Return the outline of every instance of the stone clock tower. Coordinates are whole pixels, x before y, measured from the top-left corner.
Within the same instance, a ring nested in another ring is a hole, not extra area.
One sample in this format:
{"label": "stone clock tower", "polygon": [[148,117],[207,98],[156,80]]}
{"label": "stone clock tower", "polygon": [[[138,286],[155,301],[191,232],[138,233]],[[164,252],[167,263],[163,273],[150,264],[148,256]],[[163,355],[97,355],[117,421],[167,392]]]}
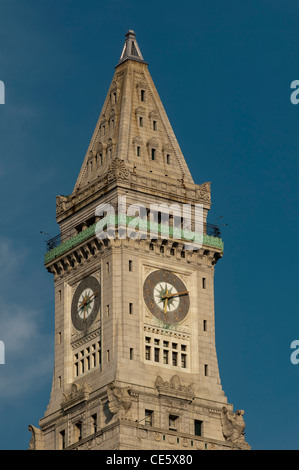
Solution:
{"label": "stone clock tower", "polygon": [[[206,222],[211,203],[209,183],[195,184],[190,173],[132,30],[126,34],[125,44],[72,195],[57,197],[57,221],[60,227],[60,238],[51,240],[45,258],[45,267],[54,275],[55,293],[55,363],[50,401],[38,427],[28,426],[32,433],[30,449],[163,450],[232,449],[249,449],[244,437],[244,412],[228,404],[220,382],[215,344],[214,301],[213,282],[215,266],[223,251],[223,244],[218,230]],[[193,249],[187,245],[181,230],[175,230],[183,221],[178,215],[183,206],[202,208],[203,233],[200,248]],[[136,225],[138,207],[143,208],[142,224]],[[162,229],[168,221],[169,235]],[[106,234],[99,235],[100,225]],[[158,208],[153,217],[152,207]]]}

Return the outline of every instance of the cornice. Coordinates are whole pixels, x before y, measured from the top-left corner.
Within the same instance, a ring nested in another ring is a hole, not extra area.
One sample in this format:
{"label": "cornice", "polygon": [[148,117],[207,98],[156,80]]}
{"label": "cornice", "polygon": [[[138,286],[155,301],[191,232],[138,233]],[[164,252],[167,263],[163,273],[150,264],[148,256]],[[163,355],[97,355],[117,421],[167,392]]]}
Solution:
{"label": "cornice", "polygon": [[81,209],[88,204],[98,199],[105,193],[118,186],[122,186],[130,189],[134,184],[134,190],[150,194],[158,192],[160,196],[184,203],[189,203],[193,204],[198,203],[209,209],[211,204],[211,190],[209,181],[200,185],[189,183],[175,179],[162,177],[160,178],[151,176],[149,173],[137,171],[136,168],[132,171],[126,166],[124,161],[116,157],[111,163],[105,175],[101,178],[99,178],[81,190],[75,192],[68,196],[56,196],[56,217],[58,223]]}
{"label": "cornice", "polygon": [[[96,235],[96,229],[97,223],[86,229],[45,254],[44,262],[48,271],[54,274],[55,279],[61,278],[72,269],[87,262],[102,253],[110,247],[118,248],[122,243],[134,245],[135,250],[143,248],[146,252],[158,255],[165,256],[171,257],[170,251],[174,246],[178,253],[184,252],[185,241],[172,238],[165,240],[161,238],[153,240],[155,251],[150,251],[149,245],[153,242],[149,239],[118,239],[117,233],[118,221],[116,215],[116,234],[115,239],[98,239]],[[180,256],[181,261],[200,263],[205,259],[207,265],[213,268],[223,253],[223,240],[219,238],[207,235],[203,235],[202,247],[198,250],[187,250],[183,260]],[[163,247],[163,255],[160,248]],[[127,217],[127,223],[130,218]],[[161,234],[161,228],[158,233]]]}

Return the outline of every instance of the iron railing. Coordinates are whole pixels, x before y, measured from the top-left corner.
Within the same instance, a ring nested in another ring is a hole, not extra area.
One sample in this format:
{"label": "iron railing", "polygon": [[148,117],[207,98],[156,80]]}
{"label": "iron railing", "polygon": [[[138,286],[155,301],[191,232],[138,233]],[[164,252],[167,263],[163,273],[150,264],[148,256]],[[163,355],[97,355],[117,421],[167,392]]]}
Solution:
{"label": "iron railing", "polygon": [[61,244],[61,234],[59,234],[54,237],[45,241],[47,248],[47,252],[50,251]]}
{"label": "iron railing", "polygon": [[[72,237],[70,236],[69,236],[64,235],[63,238],[61,234],[58,234],[58,235],[45,241],[47,247],[46,251],[48,252],[60,245],[62,241],[62,237],[65,241],[66,240]],[[208,224],[204,223],[203,226],[203,234],[211,236],[217,238],[221,238],[221,232],[218,226],[213,224]]]}

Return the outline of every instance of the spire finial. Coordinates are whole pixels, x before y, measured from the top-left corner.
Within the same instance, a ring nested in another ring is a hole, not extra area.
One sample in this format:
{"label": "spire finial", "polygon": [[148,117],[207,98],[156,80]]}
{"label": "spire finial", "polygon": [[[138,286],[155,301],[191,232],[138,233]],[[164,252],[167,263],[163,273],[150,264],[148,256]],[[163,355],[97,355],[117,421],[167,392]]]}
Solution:
{"label": "spire finial", "polygon": [[136,33],[131,29],[129,30],[128,31],[125,36],[126,37],[131,36],[135,37],[136,35]]}
{"label": "spire finial", "polygon": [[118,65],[128,59],[144,62],[144,60],[136,40],[136,34],[132,29],[128,30],[128,31],[125,36],[126,38],[122,53],[119,61]]}

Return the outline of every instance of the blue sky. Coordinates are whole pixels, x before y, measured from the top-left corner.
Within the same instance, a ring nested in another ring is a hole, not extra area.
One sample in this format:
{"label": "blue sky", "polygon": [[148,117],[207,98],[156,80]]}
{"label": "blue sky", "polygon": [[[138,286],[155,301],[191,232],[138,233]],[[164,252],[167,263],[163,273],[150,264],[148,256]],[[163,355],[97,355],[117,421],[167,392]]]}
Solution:
{"label": "blue sky", "polygon": [[215,285],[216,345],[223,388],[234,409],[245,409],[246,437],[254,449],[298,449],[299,408],[298,403],[299,367],[290,362],[290,343],[299,338],[298,285],[298,269],[295,258],[298,235],[298,195],[299,107],[290,103],[291,81],[299,79],[298,1],[254,0],[245,3],[238,0],[146,1],[0,0],[0,79],[5,83],[6,103],[0,106],[0,175],[1,179],[0,286],[0,339],[6,343],[6,365],[0,365],[0,449],[27,449],[30,439],[27,424],[37,425],[48,403],[53,369],[54,298],[53,279],[43,266],[46,236],[40,234],[41,229],[53,236],[59,232],[55,219],[55,197],[72,191],[123,47],[125,32],[133,29],[191,172],[196,183],[212,182],[212,206],[208,222],[220,224],[225,247],[224,256],[216,266]]}

